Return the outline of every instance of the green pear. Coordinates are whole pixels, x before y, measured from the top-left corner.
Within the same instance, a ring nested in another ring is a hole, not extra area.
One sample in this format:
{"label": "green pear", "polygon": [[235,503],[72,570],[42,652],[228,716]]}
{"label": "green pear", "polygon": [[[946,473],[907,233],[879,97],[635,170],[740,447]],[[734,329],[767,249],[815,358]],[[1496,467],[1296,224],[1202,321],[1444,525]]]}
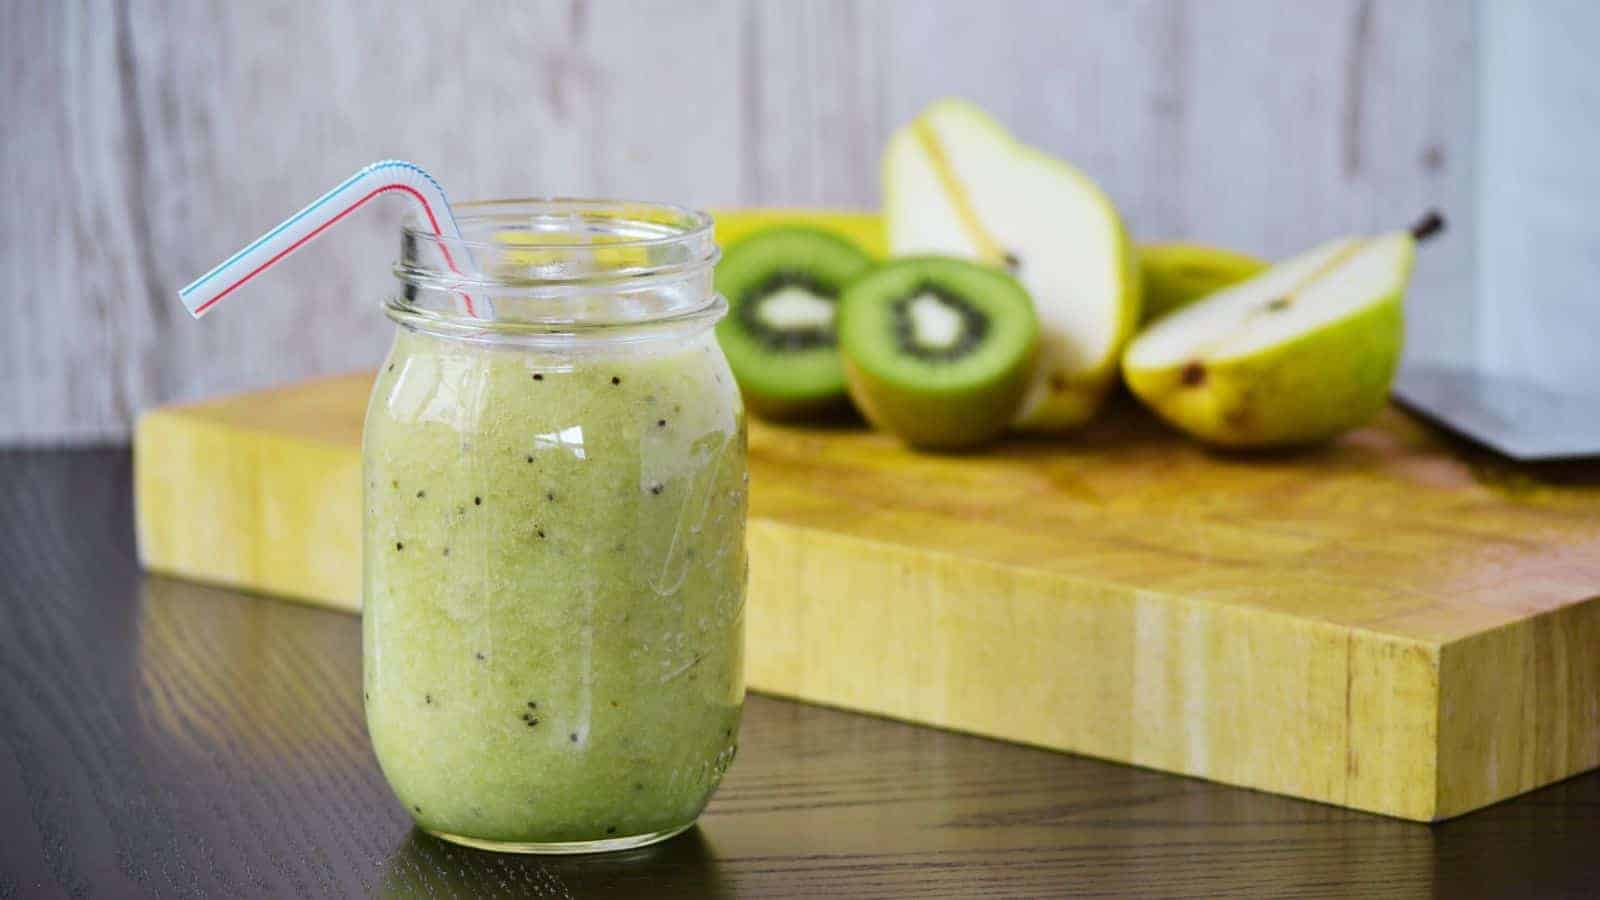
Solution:
{"label": "green pear", "polygon": [[[1327,243],[1271,268],[1257,276],[1176,311],[1154,323],[1129,346],[1122,362],[1125,379],[1134,393],[1164,419],[1204,442],[1227,447],[1272,447],[1318,442],[1365,423],[1384,407],[1403,344],[1402,300],[1413,264],[1416,237],[1425,233],[1401,231],[1368,238],[1347,238]],[[1431,220],[1428,232],[1441,226]]]}
{"label": "green pear", "polygon": [[981,109],[960,99],[936,101],[890,139],[883,162],[886,225],[893,254],[939,254],[970,258],[1009,270],[1032,296],[1041,331],[1037,360],[1015,425],[1024,429],[1054,431],[1076,427],[1094,414],[1115,382],[1119,357],[1139,321],[1140,296],[1137,258],[1115,207],[1092,181],[1069,164],[1019,142]]}
{"label": "green pear", "polygon": [[1268,263],[1255,257],[1218,247],[1194,243],[1168,242],[1141,245],[1138,250],[1143,288],[1143,320],[1147,323],[1211,294],[1261,273],[1269,267]]}

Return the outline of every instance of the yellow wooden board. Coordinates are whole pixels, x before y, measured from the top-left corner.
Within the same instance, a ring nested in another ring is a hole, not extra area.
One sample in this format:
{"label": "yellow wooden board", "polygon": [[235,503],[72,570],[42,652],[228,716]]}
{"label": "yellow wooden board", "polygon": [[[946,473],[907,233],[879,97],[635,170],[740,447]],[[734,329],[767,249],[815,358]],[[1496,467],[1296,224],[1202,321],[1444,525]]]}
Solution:
{"label": "yellow wooden board", "polygon": [[[1453,816],[1600,764],[1600,468],[1518,469],[1455,445],[1395,410],[1334,445],[1302,455],[1217,456],[1178,437],[1126,405],[1072,439],[1015,441],[971,457],[912,454],[878,433],[752,424],[748,681],[760,690],[1421,820]],[[359,375],[151,412],[139,421],[135,452],[140,554],[149,569],[351,608],[359,604],[359,429],[370,377]]]}

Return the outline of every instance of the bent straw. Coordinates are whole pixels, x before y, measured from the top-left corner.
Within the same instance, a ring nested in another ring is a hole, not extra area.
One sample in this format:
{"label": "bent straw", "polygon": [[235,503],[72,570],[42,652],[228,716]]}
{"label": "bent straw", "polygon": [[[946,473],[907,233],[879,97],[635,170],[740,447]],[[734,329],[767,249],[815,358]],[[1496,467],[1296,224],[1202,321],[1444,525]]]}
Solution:
{"label": "bent straw", "polygon": [[[451,271],[461,274],[444,239],[460,240],[461,236],[443,189],[424,169],[411,163],[398,160],[384,160],[370,164],[179,291],[179,297],[193,317],[200,318],[218,302],[262,272],[285,258],[370,200],[388,192],[403,192],[418,204],[433,234],[441,239],[441,250]],[[468,315],[476,315],[471,297],[462,294]]]}

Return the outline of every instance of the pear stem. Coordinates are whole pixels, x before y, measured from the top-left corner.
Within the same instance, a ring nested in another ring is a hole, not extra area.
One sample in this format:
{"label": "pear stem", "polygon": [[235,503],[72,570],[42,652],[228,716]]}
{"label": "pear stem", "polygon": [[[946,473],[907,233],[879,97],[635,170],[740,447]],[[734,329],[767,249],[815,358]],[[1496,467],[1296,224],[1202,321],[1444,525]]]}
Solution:
{"label": "pear stem", "polygon": [[1436,210],[1430,210],[1408,229],[1414,240],[1420,243],[1429,239],[1444,231],[1446,227],[1446,222],[1443,216]]}

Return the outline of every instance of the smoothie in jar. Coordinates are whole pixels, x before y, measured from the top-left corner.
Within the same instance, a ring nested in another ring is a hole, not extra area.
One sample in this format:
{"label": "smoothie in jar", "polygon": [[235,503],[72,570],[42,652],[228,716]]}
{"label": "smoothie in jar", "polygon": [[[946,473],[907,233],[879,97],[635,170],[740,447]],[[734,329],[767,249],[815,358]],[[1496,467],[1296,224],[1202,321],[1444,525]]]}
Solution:
{"label": "smoothie in jar", "polygon": [[365,430],[365,701],[371,738],[384,774],[421,827],[453,840],[501,849],[545,851],[611,849],[647,843],[693,824],[734,755],[742,698],[746,477],[743,415],[734,381],[710,329],[703,326],[622,340],[508,343],[436,334],[404,323],[372,393]]}

